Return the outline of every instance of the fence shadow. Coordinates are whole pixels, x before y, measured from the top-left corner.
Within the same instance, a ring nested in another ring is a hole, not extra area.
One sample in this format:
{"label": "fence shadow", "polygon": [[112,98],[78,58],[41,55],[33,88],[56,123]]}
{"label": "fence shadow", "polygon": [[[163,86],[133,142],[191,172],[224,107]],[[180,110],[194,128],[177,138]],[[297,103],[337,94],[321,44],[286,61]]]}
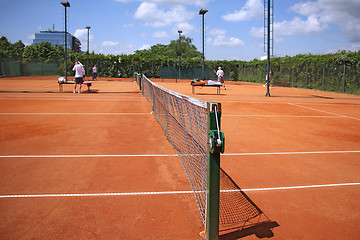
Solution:
{"label": "fence shadow", "polygon": [[220,232],[220,240],[234,240],[255,234],[259,238],[269,238],[274,236],[272,229],[280,225],[276,222],[270,220],[265,214],[241,189],[225,171],[221,168],[220,179],[220,186],[221,190],[220,195],[220,212],[219,216]]}

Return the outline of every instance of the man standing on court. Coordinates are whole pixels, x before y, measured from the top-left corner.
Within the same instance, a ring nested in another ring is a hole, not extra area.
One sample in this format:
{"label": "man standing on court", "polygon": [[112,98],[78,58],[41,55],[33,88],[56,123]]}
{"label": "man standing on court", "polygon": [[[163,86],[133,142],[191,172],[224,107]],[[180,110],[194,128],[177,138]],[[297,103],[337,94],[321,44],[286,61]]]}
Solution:
{"label": "man standing on court", "polygon": [[224,86],[224,90],[226,89],[224,81],[224,71],[220,68],[222,67],[218,67],[218,72],[217,70],[216,74],[218,77],[218,82],[219,82]]}
{"label": "man standing on court", "polygon": [[81,88],[83,81],[84,83],[83,76],[83,66],[77,61],[74,66],[72,70],[72,71],[76,72],[75,73],[74,88],[73,93],[76,93],[76,87],[78,83],[79,85],[78,93],[81,93]]}
{"label": "man standing on court", "polygon": [[93,76],[93,80],[97,80],[97,67],[95,64],[93,68],[92,67]]}

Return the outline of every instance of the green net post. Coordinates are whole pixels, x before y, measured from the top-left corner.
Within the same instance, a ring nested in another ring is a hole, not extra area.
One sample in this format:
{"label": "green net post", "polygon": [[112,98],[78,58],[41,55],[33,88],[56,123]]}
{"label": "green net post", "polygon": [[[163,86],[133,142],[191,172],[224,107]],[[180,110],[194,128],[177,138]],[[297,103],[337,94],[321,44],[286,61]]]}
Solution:
{"label": "green net post", "polygon": [[220,153],[224,153],[224,136],[220,129],[221,105],[220,103],[212,102],[207,102],[208,124],[208,171],[207,194],[207,201],[206,224],[206,240],[219,240],[219,210],[220,188]]}

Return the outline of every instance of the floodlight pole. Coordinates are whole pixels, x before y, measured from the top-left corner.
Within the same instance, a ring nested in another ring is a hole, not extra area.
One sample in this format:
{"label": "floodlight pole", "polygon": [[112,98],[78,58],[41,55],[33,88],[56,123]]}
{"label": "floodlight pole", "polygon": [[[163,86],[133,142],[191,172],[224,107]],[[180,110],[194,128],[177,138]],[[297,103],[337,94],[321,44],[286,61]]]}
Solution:
{"label": "floodlight pole", "polygon": [[184,31],[178,30],[179,36],[179,81],[181,78],[181,33]]}
{"label": "floodlight pole", "polygon": [[91,27],[89,26],[86,27],[87,31],[87,66],[86,64],[87,72],[87,78],[89,75],[89,31]]}
{"label": "floodlight pole", "polygon": [[205,20],[204,18],[205,14],[209,11],[206,9],[202,9],[199,11],[199,15],[202,15],[202,80],[205,80],[205,74],[204,70],[205,66],[204,60],[205,62]]}
{"label": "floodlight pole", "polygon": [[267,84],[267,92],[265,96],[271,97],[270,96],[270,90],[269,92],[270,86],[270,55],[271,57],[270,48],[270,13],[270,1],[272,0],[267,0]]}
{"label": "floodlight pole", "polygon": [[67,1],[63,1],[60,3],[64,6],[65,10],[65,34],[64,32],[65,40],[65,58],[64,56],[65,60],[65,79],[67,82],[67,7],[70,7],[70,3]]}

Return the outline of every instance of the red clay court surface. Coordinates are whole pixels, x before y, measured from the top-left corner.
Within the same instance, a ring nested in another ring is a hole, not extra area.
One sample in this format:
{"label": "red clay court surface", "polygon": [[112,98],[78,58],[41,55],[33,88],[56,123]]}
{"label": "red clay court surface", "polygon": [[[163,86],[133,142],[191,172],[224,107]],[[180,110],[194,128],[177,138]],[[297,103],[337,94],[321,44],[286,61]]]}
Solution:
{"label": "red clay court surface", "polygon": [[[18,77],[0,79],[0,239],[201,239],[199,233],[204,230],[191,188],[185,173],[173,147],[167,141],[160,126],[151,114],[150,104],[139,92],[138,86],[129,79],[101,79],[93,83],[90,93],[72,94],[72,85],[64,85],[64,93],[59,93],[56,77]],[[221,155],[221,166],[271,221],[275,221],[280,225],[273,229],[273,239],[357,239],[360,235],[360,97],[319,91],[273,87],[270,98],[265,97],[265,89],[260,85],[241,83],[227,83],[227,89],[216,95],[216,88],[196,89],[196,95],[192,95],[189,81],[161,81],[157,84],[178,92],[208,101],[218,101],[222,103],[222,129],[226,138],[225,154]],[[239,239],[242,234],[224,235],[220,239]],[[259,239],[253,234],[240,239]]]}

